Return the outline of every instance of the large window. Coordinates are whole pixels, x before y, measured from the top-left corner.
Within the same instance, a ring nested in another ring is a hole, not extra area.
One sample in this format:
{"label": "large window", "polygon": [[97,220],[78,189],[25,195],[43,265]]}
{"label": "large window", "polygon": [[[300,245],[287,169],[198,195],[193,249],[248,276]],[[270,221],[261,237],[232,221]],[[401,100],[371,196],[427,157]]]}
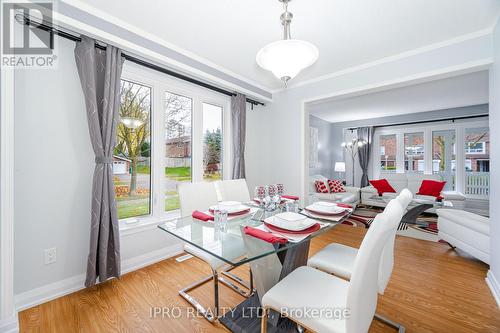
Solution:
{"label": "large window", "polygon": [[396,172],[396,160],[397,144],[396,135],[395,134],[391,135],[380,135],[380,145],[379,149],[380,153],[380,172]]}
{"label": "large window", "polygon": [[374,137],[373,161],[373,178],[384,178],[383,173],[391,172],[406,173],[434,174],[440,176],[441,180],[446,181],[445,190],[456,191],[463,193],[469,198],[480,199],[488,199],[490,183],[490,147],[488,118],[477,120],[463,120],[452,122],[423,123],[415,126],[392,126],[377,128]]}
{"label": "large window", "polygon": [[113,171],[119,219],[149,214],[150,213],[151,163],[150,159],[151,153],[150,127],[151,111],[151,88],[138,83],[122,80],[121,87],[120,122],[117,128],[117,140],[113,158]]}
{"label": "large window", "polygon": [[222,180],[222,163],[223,159],[222,150],[222,135],[223,109],[222,107],[207,103],[203,103],[203,134],[204,132],[203,141],[203,179],[206,181]]}
{"label": "large window", "polygon": [[456,157],[456,145],[455,147],[456,137],[455,130],[442,130],[432,132],[433,142],[433,162],[432,169],[434,174],[440,174],[443,180],[446,181],[445,190],[454,190],[456,185],[456,169],[455,165]]}
{"label": "large window", "polygon": [[417,133],[405,133],[404,138],[405,169],[406,172],[415,173],[424,173],[424,135],[421,131]]}
{"label": "large window", "polygon": [[179,208],[179,200],[177,190],[177,185],[182,182],[190,182],[192,178],[192,114],[193,102],[191,98],[173,93],[167,92],[165,94],[165,210],[168,211],[174,210]]}
{"label": "large window", "polygon": [[466,194],[474,196],[482,196],[489,195],[489,188],[490,152],[489,148],[490,144],[489,137],[489,127],[479,127],[475,128],[465,128],[465,158],[466,162],[465,166],[466,178],[466,187],[465,185]]}
{"label": "large window", "polygon": [[125,61],[122,74],[120,114],[120,120],[117,130],[117,142],[113,160],[114,179],[119,218],[125,220],[124,223],[136,223],[145,218],[148,222],[176,217],[180,206],[177,187],[186,182],[214,181],[224,177],[225,165],[230,162],[230,156],[225,147],[229,146],[229,128],[227,128],[230,106],[230,97],[212,91]]}

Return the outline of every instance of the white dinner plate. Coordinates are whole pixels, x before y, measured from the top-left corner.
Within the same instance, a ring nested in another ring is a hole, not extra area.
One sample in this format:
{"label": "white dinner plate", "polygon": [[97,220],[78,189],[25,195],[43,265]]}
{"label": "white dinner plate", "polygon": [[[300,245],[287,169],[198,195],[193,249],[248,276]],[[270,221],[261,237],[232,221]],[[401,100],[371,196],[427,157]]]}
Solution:
{"label": "white dinner plate", "polygon": [[214,205],[209,207],[209,209],[213,211],[213,210],[220,209],[225,210],[229,213],[228,214],[238,213],[249,209],[251,208],[247,206],[240,203],[236,204],[238,205]]}
{"label": "white dinner plate", "polygon": [[288,230],[293,231],[301,231],[306,229],[312,226],[318,222],[314,220],[304,216],[304,219],[292,221],[287,221],[274,217],[276,216],[272,216],[265,219],[264,222],[271,225],[275,226],[279,228]]}
{"label": "white dinner plate", "polygon": [[323,215],[338,215],[343,213],[347,210],[346,209],[345,207],[340,207],[336,205],[330,206],[319,205],[315,203],[306,207],[306,210],[311,211],[311,212]]}

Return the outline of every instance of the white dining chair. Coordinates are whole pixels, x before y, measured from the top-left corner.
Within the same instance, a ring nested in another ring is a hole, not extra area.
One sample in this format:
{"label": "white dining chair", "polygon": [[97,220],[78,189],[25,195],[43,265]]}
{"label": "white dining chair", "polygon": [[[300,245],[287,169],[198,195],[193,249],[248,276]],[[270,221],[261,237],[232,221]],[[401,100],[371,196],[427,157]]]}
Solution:
{"label": "white dining chair", "polygon": [[[252,291],[252,285],[247,283],[240,278],[232,274],[224,274],[242,285],[250,289],[247,292],[232,282],[220,276],[219,271],[223,274],[229,272],[233,267],[205,251],[189,244],[184,244],[184,251],[198,258],[208,264],[212,271],[212,275],[206,277],[180,290],[179,294],[196,309],[208,320],[212,322],[219,317],[219,300],[218,283],[221,282],[243,296],[248,297]],[[218,198],[214,183],[208,182],[199,182],[197,183],[185,183],[179,184],[177,188],[179,196],[181,217],[191,216],[194,210],[205,211],[218,203]],[[214,286],[214,297],[215,311],[213,314],[204,307],[192,296],[187,293],[211,280],[213,280]],[[233,252],[233,259],[241,257],[245,254],[243,246],[240,250],[236,249]]]}
{"label": "white dining chair", "polygon": [[[333,243],[328,245],[313,256],[308,261],[308,266],[314,267],[330,274],[333,274],[346,280],[350,280],[356,258],[358,254],[358,249],[338,243]],[[411,192],[407,190],[403,190],[399,196],[389,202],[382,214],[392,210],[396,217],[391,234],[384,248],[380,262],[378,282],[379,286],[378,292],[383,295],[391,277],[394,265],[394,251],[395,239],[397,228],[406,209],[412,198]],[[404,327],[385,318],[379,315],[375,315],[378,319],[396,328],[401,332],[404,332]],[[371,225],[373,227],[374,220]]]}
{"label": "white dining chair", "polygon": [[215,182],[216,187],[219,201],[232,201],[247,202],[251,200],[251,199],[247,183],[245,179],[235,179],[233,180],[224,180]]}
{"label": "white dining chair", "polygon": [[[317,269],[307,266],[299,267],[287,276],[267,292],[262,298],[263,314],[261,329],[262,333],[267,333],[267,317],[271,309],[292,320],[302,327],[315,332],[348,333],[362,333],[367,332],[373,319],[376,309],[378,293],[378,279],[381,256],[385,245],[392,233],[400,214],[397,206],[393,205],[385,213],[376,216],[371,227],[366,234],[354,262],[350,282]],[[344,313],[329,313],[334,310],[345,311]]]}

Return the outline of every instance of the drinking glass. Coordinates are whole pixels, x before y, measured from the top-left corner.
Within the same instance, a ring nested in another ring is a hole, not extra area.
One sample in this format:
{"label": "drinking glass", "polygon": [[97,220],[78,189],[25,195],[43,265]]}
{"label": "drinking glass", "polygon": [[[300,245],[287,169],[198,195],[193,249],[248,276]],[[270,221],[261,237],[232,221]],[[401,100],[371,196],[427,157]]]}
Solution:
{"label": "drinking glass", "polygon": [[299,210],[298,203],[297,201],[287,201],[285,204],[285,208],[286,212],[291,212],[298,213]]}
{"label": "drinking glass", "polygon": [[214,219],[215,227],[222,232],[226,232],[227,230],[228,215],[228,211],[218,208],[217,207],[214,211]]}
{"label": "drinking glass", "polygon": [[277,188],[276,185],[268,185],[267,187],[267,191],[269,196],[272,197],[276,196],[277,192]]}
{"label": "drinking glass", "polygon": [[284,194],[284,185],[282,184],[276,184],[277,192],[280,197]]}
{"label": "drinking glass", "polygon": [[255,189],[255,195],[259,200],[259,205],[263,205],[264,198],[266,197],[266,188],[263,186],[257,186]]}

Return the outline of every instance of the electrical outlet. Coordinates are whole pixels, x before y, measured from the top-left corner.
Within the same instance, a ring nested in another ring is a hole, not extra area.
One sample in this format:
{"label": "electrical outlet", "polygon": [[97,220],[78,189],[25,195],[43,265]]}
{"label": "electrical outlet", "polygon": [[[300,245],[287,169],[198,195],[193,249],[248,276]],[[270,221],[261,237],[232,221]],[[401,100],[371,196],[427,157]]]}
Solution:
{"label": "electrical outlet", "polygon": [[50,264],[55,263],[57,259],[56,254],[57,256],[57,251],[55,247],[47,249],[44,250],[44,264],[46,265]]}

